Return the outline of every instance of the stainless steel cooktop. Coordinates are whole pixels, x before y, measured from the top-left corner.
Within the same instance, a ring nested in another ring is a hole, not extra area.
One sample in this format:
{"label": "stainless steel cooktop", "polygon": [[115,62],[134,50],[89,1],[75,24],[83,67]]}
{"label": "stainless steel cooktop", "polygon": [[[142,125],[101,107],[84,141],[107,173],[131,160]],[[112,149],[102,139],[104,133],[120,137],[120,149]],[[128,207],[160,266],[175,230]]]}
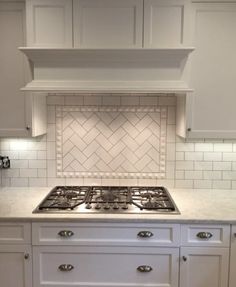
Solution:
{"label": "stainless steel cooktop", "polygon": [[178,209],[166,188],[158,186],[159,187],[132,187],[124,186],[120,187],[110,186],[55,186],[33,212],[35,213],[147,213],[158,214],[163,213],[178,214],[179,210]]}

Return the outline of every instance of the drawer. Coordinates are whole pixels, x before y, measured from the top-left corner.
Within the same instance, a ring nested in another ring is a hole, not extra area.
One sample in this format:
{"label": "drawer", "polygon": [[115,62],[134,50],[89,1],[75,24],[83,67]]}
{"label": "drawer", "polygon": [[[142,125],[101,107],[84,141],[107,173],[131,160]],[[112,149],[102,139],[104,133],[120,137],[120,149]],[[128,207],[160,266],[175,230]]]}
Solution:
{"label": "drawer", "polygon": [[0,244],[26,244],[31,243],[31,224],[29,223],[20,223],[22,222],[13,223],[11,222],[7,223],[3,222],[5,223],[0,223]]}
{"label": "drawer", "polygon": [[178,287],[178,264],[179,248],[167,248],[115,247],[62,247],[45,246],[41,247],[38,246],[33,248],[33,256],[34,260],[33,265],[34,271],[33,275],[35,284],[37,287],[41,286],[45,287],[60,286],[64,287],[75,286],[135,286],[139,287],[144,286],[165,286]]}
{"label": "drawer", "polygon": [[115,223],[111,224],[93,223],[74,223],[69,224],[61,223],[33,223],[32,227],[33,231],[33,245],[97,245],[95,246],[104,245],[108,246],[117,245],[122,246],[126,245],[131,246],[155,246],[178,246],[180,241],[180,225],[164,224],[154,225],[146,224],[125,224]]}
{"label": "drawer", "polygon": [[228,225],[182,225],[181,228],[181,245],[188,246],[210,246],[227,247],[229,246],[230,238],[230,226]]}

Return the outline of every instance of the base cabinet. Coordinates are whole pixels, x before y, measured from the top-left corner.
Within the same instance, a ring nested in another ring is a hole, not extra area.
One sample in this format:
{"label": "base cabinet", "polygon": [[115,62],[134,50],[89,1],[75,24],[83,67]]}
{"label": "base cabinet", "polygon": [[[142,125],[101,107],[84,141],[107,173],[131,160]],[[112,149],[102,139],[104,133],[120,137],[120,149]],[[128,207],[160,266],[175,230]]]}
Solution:
{"label": "base cabinet", "polygon": [[181,247],[180,278],[180,287],[204,287],[202,286],[227,287],[228,285],[228,278],[229,256],[229,248],[195,247]]}
{"label": "base cabinet", "polygon": [[231,241],[230,258],[230,262],[229,279],[229,287],[235,287],[236,285],[236,225],[233,225],[231,231]]}

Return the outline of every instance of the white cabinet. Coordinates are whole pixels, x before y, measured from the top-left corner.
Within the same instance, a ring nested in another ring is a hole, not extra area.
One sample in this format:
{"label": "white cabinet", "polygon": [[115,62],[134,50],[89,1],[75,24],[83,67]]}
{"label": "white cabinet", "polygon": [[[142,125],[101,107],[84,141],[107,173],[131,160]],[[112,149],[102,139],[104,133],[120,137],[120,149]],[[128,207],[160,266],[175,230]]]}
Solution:
{"label": "white cabinet", "polygon": [[229,279],[229,287],[235,287],[236,285],[236,225],[233,225],[231,231],[231,243],[230,258],[230,262]]}
{"label": "white cabinet", "polygon": [[179,47],[189,44],[189,34],[188,27],[189,29],[190,6],[188,0],[144,0],[144,48],[171,47]]}
{"label": "white cabinet", "polygon": [[236,71],[236,39],[235,35],[236,25],[236,3],[192,3],[193,20],[192,29],[195,50],[192,54],[192,59],[191,80],[190,85],[194,90],[192,99],[187,106],[188,119],[187,126],[189,129],[188,137],[192,138],[236,138],[236,120],[235,111],[236,99],[235,95],[236,85],[235,79]]}
{"label": "white cabinet", "polygon": [[203,225],[181,225],[181,235],[180,262],[180,287],[200,287],[204,286],[227,287],[228,285],[229,257],[229,250],[230,228],[228,225],[217,226]]}
{"label": "white cabinet", "polygon": [[143,9],[143,0],[74,0],[73,14],[74,30],[74,46],[82,48],[141,48],[142,46]]}
{"label": "white cabinet", "polygon": [[[45,96],[38,99],[36,95],[26,95],[19,90],[25,84],[28,72],[28,68],[26,64],[26,60],[22,53],[18,51],[18,47],[24,45],[25,35],[24,31],[25,27],[24,20],[25,13],[24,12],[24,2],[0,2],[0,32],[1,36],[0,55],[0,71],[1,75],[0,80],[0,85],[1,89],[0,94],[0,99],[1,103],[0,108],[0,136],[27,136],[31,135],[36,136],[46,132],[46,107]],[[35,114],[42,115],[41,122],[38,126],[37,120],[34,116]]]}
{"label": "white cabinet", "polygon": [[72,0],[26,0],[26,4],[27,44],[28,46],[43,47],[72,47]]}
{"label": "white cabinet", "polygon": [[8,287],[12,286],[23,287],[32,287],[32,267],[31,244],[30,240],[31,236],[29,223],[0,223],[0,269],[1,287]]}
{"label": "white cabinet", "polygon": [[126,287],[131,286],[135,286],[139,287],[143,286],[178,287],[179,258],[180,225],[176,224],[125,224],[117,223],[113,224],[105,223],[59,223],[33,223],[33,254],[34,258],[33,269],[34,287],[64,286],[121,286]]}

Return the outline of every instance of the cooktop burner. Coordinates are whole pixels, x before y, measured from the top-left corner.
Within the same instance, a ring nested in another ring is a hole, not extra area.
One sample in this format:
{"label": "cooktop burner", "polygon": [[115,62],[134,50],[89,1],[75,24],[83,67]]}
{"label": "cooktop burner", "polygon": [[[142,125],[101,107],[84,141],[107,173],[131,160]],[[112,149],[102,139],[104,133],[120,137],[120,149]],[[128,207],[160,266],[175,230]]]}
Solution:
{"label": "cooktop burner", "polygon": [[50,192],[34,211],[36,213],[113,213],[170,213],[175,214],[179,212],[167,189],[163,187],[130,187],[98,186],[57,186],[50,191]]}

